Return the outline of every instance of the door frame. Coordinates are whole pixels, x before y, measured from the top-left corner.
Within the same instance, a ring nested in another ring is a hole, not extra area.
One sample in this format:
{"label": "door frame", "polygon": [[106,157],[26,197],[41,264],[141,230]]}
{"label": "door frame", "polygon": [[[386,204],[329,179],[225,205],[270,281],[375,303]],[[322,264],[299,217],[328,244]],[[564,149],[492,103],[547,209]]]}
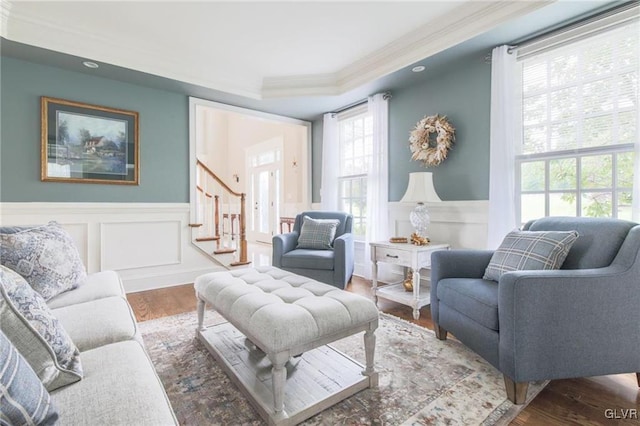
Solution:
{"label": "door frame", "polygon": [[[267,168],[268,165],[271,170],[277,169],[279,173],[278,187],[274,189],[277,191],[277,199],[280,205],[283,203],[284,189],[284,181],[283,177],[284,173],[284,139],[281,135],[258,143],[245,148],[245,160],[246,182],[249,182],[250,188],[252,188],[252,183],[251,176],[254,169],[261,167]],[[262,166],[258,166],[254,168],[251,164],[251,158],[260,153],[267,151],[275,151],[276,149],[279,153],[279,158],[273,162]],[[251,227],[247,223],[247,239],[252,241],[263,242],[271,244],[271,239],[277,230],[278,217],[275,216],[271,218],[270,228],[271,232],[267,241],[257,239],[262,233],[251,230]],[[254,195],[249,188],[247,191],[247,211],[251,211],[251,217],[247,216],[247,221],[253,220],[255,214],[253,202],[250,204]],[[278,206],[279,211],[282,206]]]}
{"label": "door frame", "polygon": [[197,151],[196,142],[196,106],[203,106],[247,115],[277,122],[289,124],[295,124],[306,127],[306,146],[303,147],[303,156],[306,161],[300,163],[300,173],[306,177],[307,184],[302,186],[302,198],[301,203],[305,206],[305,210],[311,208],[312,194],[312,123],[308,121],[302,120],[280,115],[268,113],[207,100],[195,97],[189,97],[189,170],[190,186],[189,190],[190,218],[191,223],[195,223],[196,219],[196,200],[197,196],[196,181],[196,155]]}

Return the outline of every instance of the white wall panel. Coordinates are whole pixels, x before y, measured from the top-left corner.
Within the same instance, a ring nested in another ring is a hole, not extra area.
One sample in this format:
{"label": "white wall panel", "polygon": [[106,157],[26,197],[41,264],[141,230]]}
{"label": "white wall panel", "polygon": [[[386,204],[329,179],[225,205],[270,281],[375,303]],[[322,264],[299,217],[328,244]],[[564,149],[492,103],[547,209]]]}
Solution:
{"label": "white wall panel", "polygon": [[[445,201],[427,205],[431,222],[427,229],[427,234],[432,242],[447,243],[453,248],[483,249],[486,245],[487,219],[488,201],[484,200],[477,201]],[[392,236],[409,237],[413,231],[409,218],[410,213],[415,205],[396,202],[389,202],[389,225]],[[355,275],[363,275],[364,269],[369,267],[363,258],[364,250],[361,244],[357,243],[355,253]],[[397,279],[401,272],[401,268],[383,264],[379,264],[379,273],[383,280]]]}
{"label": "white wall panel", "polygon": [[123,222],[101,223],[101,270],[118,270],[180,264],[182,259],[181,234],[181,221],[164,221],[148,222]]}
{"label": "white wall panel", "polygon": [[89,238],[88,223],[68,223],[64,225],[65,230],[70,234],[74,241],[78,250],[80,256],[84,264],[87,265],[89,258]]}
{"label": "white wall panel", "polygon": [[70,233],[76,244],[81,257],[89,273],[110,269],[117,271],[122,278],[126,292],[133,292],[182,284],[192,283],[197,276],[205,273],[224,269],[191,244],[191,230],[189,226],[189,205],[185,203],[0,203],[0,225],[39,225],[54,220],[58,222]]}

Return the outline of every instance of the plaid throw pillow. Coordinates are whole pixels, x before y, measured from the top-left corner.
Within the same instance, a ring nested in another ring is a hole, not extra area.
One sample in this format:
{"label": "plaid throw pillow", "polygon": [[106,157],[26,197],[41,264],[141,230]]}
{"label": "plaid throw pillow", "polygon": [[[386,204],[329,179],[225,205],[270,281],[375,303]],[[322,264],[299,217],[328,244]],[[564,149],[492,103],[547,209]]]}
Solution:
{"label": "plaid throw pillow", "polygon": [[338,224],[339,226],[340,221],[336,219],[313,219],[307,216],[304,216],[299,238],[297,248],[316,249],[333,249],[333,244]]}
{"label": "plaid throw pillow", "polygon": [[483,279],[498,281],[501,275],[507,272],[522,270],[545,270],[560,269],[571,247],[578,237],[578,233],[574,231],[563,232],[559,231],[511,231],[504,239],[499,248],[495,251],[485,272]]}

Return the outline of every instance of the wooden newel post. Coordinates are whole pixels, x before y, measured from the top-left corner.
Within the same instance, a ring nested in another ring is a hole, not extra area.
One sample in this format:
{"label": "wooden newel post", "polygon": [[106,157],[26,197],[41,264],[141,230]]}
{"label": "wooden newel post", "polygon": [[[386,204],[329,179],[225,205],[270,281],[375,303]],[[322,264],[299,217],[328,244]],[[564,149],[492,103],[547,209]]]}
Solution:
{"label": "wooden newel post", "polygon": [[231,263],[231,266],[245,265],[251,263],[247,258],[247,251],[246,228],[246,194],[241,192],[240,228],[239,253],[239,261]]}

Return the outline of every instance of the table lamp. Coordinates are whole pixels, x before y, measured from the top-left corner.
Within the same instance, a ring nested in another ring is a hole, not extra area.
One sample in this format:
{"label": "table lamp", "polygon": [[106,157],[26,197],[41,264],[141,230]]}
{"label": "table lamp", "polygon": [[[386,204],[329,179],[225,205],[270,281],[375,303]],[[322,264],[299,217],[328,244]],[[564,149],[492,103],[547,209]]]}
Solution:
{"label": "table lamp", "polygon": [[431,172],[414,172],[409,174],[409,182],[405,193],[400,202],[405,203],[418,203],[410,214],[410,221],[417,234],[422,237],[427,237],[426,230],[430,222],[430,218],[424,202],[438,202],[442,201],[436,193],[434,186]]}

